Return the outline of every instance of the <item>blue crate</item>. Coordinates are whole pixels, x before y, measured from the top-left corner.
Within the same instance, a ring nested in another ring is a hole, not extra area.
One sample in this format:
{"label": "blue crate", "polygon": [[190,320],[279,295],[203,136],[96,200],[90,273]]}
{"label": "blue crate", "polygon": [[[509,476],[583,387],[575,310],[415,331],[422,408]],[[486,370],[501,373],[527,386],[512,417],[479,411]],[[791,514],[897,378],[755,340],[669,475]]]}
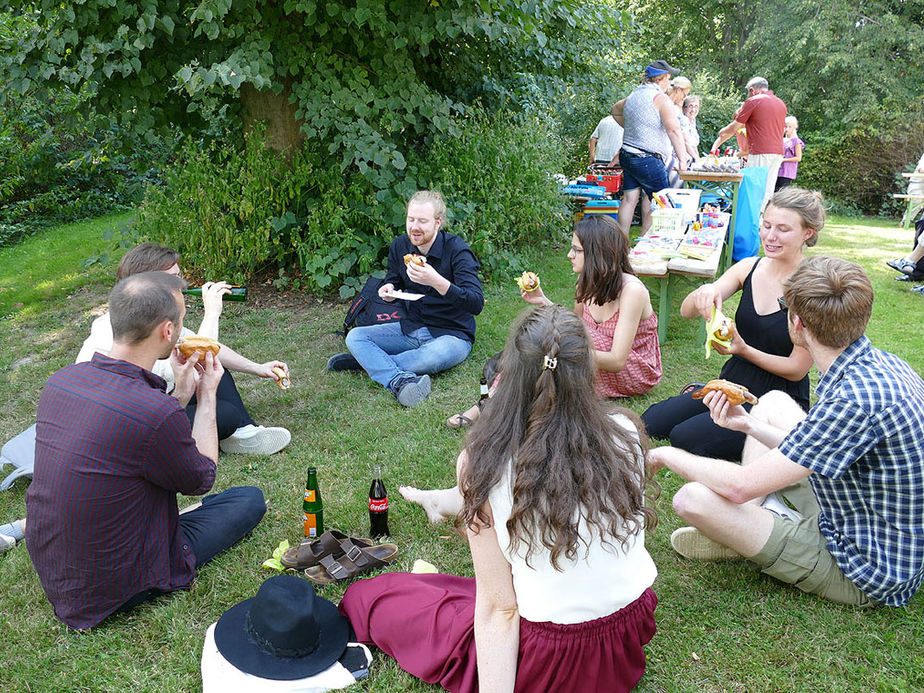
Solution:
{"label": "blue crate", "polygon": [[570,185],[563,188],[562,193],[569,195],[602,199],[607,193],[606,188],[601,186]]}

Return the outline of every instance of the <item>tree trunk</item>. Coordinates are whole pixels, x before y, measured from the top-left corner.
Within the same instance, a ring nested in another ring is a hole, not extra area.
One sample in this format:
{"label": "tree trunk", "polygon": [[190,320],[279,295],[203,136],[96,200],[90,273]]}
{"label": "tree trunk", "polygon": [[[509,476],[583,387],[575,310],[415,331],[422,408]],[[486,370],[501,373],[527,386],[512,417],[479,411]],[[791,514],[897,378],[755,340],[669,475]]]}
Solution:
{"label": "tree trunk", "polygon": [[259,91],[248,83],[241,84],[242,114],[245,133],[250,133],[257,123],[261,122],[265,123],[265,143],[267,147],[279,151],[289,158],[298,151],[304,139],[304,135],[301,130],[301,121],[297,120],[295,114],[296,106],[288,101],[291,91],[287,84],[278,95],[271,90]]}

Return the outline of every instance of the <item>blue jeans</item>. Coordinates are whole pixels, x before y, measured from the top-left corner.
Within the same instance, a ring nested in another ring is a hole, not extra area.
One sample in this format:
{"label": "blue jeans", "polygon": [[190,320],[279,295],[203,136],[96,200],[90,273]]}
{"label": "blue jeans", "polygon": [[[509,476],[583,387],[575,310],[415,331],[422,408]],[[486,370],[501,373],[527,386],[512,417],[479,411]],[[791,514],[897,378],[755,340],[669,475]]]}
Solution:
{"label": "blue jeans", "polygon": [[434,338],[427,327],[418,328],[408,335],[404,335],[398,322],[359,327],[350,330],[346,338],[346,344],[349,351],[374,381],[387,388],[400,377],[437,373],[448,369],[464,361],[472,350],[472,344],[464,339],[450,335],[444,335]]}
{"label": "blue jeans", "polygon": [[[255,487],[232,487],[221,493],[204,496],[199,508],[180,515],[179,522],[184,542],[184,549],[190,548],[195,556],[197,569],[241,539],[259,523],[265,513],[266,505],[262,491]],[[163,593],[155,588],[136,594],[117,609],[115,613],[126,612]]]}
{"label": "blue jeans", "polygon": [[650,198],[654,192],[670,187],[666,168],[662,160],[654,156],[648,155],[638,156],[629,153],[620,149],[619,160],[623,170],[622,190],[627,191],[641,187]]}

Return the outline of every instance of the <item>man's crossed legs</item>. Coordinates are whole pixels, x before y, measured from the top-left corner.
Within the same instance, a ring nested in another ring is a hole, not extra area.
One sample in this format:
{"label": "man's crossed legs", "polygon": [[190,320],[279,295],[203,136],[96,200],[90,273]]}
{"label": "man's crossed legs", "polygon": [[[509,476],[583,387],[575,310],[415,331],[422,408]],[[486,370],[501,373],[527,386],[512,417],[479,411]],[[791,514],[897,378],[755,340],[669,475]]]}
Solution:
{"label": "man's crossed legs", "polygon": [[403,406],[414,406],[426,398],[430,391],[429,374],[437,373],[453,367],[467,358],[473,345],[466,340],[450,335],[433,336],[427,327],[421,327],[406,335],[402,331],[400,322],[358,327],[347,333],[346,344],[350,354],[337,354],[328,361],[328,370],[365,370],[373,380],[392,392]]}
{"label": "man's crossed legs", "polygon": [[[875,605],[843,573],[826,547],[826,540],[818,528],[819,509],[807,478],[766,497],[742,504],[732,502],[700,483],[687,483],[674,495],[673,506],[678,515],[692,526],[678,529],[671,536],[671,544],[680,554],[693,559],[745,558],[762,572],[802,590],[836,602],[859,606]],[[789,431],[807,415],[786,393],[772,391],[763,396],[750,412],[755,418]],[[755,460],[768,449],[749,435],[743,449],[742,466]],[[791,509],[781,499],[789,502]]]}

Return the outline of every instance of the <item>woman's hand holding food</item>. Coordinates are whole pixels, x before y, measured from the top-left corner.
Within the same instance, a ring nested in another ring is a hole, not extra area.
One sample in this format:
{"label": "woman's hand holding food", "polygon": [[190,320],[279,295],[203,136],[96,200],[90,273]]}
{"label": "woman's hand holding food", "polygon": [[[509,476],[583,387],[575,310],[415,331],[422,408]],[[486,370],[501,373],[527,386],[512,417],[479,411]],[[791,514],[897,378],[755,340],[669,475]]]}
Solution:
{"label": "woman's hand holding food", "polygon": [[710,283],[701,286],[693,292],[694,305],[697,312],[706,320],[710,320],[712,316],[712,311],[714,307],[718,313],[721,311],[722,301],[722,294],[716,289],[715,285]]}

